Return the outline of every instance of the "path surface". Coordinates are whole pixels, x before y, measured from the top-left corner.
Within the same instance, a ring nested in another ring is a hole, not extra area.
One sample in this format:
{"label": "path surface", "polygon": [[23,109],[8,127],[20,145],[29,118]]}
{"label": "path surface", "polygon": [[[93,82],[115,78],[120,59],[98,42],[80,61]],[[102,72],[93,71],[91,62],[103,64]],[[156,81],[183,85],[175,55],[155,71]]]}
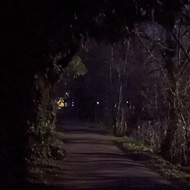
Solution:
{"label": "path surface", "polygon": [[164,179],[158,174],[152,171],[145,166],[141,163],[133,161],[127,157],[127,153],[122,152],[110,139],[110,137],[102,134],[95,129],[91,126],[83,123],[69,122],[71,123],[59,123],[59,130],[64,132],[65,136],[65,140],[66,146],[67,156],[65,164],[65,170],[58,175],[63,176],[59,179],[55,179],[51,182],[55,184],[57,188],[51,188],[54,189],[64,189],[68,190],[83,189],[107,189],[111,190],[113,189],[118,190],[122,189],[131,190],[162,190],[175,189],[172,184]]}

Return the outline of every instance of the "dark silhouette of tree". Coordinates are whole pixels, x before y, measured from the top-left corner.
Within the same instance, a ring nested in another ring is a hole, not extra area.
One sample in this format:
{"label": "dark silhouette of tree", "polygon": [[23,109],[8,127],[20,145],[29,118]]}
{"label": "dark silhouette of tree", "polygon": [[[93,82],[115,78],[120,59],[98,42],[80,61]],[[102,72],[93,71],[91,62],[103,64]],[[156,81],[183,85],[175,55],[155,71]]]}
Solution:
{"label": "dark silhouette of tree", "polygon": [[[90,36],[97,40],[105,40],[111,43],[128,38],[130,35],[130,31],[134,29],[134,23],[146,20],[153,20],[159,23],[170,31],[173,29],[176,15],[187,0],[182,1],[162,0],[158,1],[146,0],[140,0],[134,1],[130,0],[114,1],[104,1],[100,0],[92,1],[79,0],[71,1],[48,1],[44,0],[36,2],[31,0],[15,2],[10,0],[1,2],[1,52],[2,56],[0,73],[1,79],[1,105],[2,110],[0,147],[1,153],[0,161],[2,177],[1,182],[2,189],[14,186],[16,188],[23,180],[27,172],[27,165],[26,161],[28,144],[28,130],[30,126],[37,127],[39,121],[38,119],[39,107],[48,104],[50,96],[50,90],[59,78],[60,72],[56,70],[57,66],[66,67],[69,62],[78,49],[88,36]],[[168,72],[168,76],[170,76],[172,87],[175,88],[172,80],[173,74],[173,70],[171,58],[171,52],[167,52]],[[168,39],[168,47],[170,48],[172,42]],[[59,59],[55,58],[60,55]],[[175,101],[171,99],[172,103]]]}

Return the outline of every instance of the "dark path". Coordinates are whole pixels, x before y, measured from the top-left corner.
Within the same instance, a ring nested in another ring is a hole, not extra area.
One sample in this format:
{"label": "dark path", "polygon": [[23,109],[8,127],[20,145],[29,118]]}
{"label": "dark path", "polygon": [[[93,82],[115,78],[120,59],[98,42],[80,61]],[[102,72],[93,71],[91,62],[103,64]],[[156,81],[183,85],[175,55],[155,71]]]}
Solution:
{"label": "dark path", "polygon": [[60,181],[57,180],[53,182],[58,185],[63,185],[65,189],[110,189],[115,189],[144,190],[148,190],[175,189],[171,184],[156,173],[153,172],[145,166],[132,160],[127,157],[126,153],[124,153],[111,141],[109,137],[103,135],[91,126],[81,123],[72,122],[68,123],[59,123],[59,130],[64,131],[65,137],[67,156],[65,165],[65,169],[62,173],[63,177]]}
{"label": "dark path", "polygon": [[[61,161],[61,165],[65,169],[61,169],[57,166],[56,168],[52,168],[50,174],[50,180],[47,186],[41,185],[34,185],[31,189],[27,187],[27,190],[77,190],[75,189],[98,190],[100,189],[105,190],[176,190],[177,188],[158,174],[149,169],[142,163],[129,159],[128,155],[120,150],[109,137],[100,133],[91,125],[78,122],[60,122],[58,126],[58,131],[64,132],[65,146],[67,152],[66,161]],[[180,186],[179,190],[183,190]]]}

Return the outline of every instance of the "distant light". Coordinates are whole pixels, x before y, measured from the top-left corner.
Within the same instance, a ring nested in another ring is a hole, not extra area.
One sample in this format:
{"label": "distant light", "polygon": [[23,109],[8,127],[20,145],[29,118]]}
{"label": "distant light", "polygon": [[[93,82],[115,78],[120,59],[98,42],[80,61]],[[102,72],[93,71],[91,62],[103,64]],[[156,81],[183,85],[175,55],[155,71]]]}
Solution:
{"label": "distant light", "polygon": [[97,105],[101,104],[99,103],[101,102],[97,102]]}
{"label": "distant light", "polygon": [[74,102],[72,102],[72,107],[74,107]]}
{"label": "distant light", "polygon": [[57,102],[58,107],[65,107],[64,101],[61,97]]}
{"label": "distant light", "polygon": [[130,102],[126,101],[127,104]]}

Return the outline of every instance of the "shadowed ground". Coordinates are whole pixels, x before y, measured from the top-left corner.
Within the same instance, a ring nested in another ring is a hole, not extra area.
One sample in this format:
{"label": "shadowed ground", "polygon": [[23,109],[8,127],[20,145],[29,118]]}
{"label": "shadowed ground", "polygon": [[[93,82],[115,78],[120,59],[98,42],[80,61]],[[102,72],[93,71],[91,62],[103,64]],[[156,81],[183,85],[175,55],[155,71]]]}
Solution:
{"label": "shadowed ground", "polygon": [[131,190],[161,190],[178,189],[175,187],[168,181],[163,178],[158,174],[152,171],[145,166],[142,162],[138,162],[130,159],[128,155],[121,150],[111,141],[109,137],[102,134],[95,129],[91,126],[87,124],[80,122],[60,122],[58,126],[58,130],[64,132],[66,146],[65,146],[67,153],[66,159],[64,163],[64,170],[52,170],[50,183],[48,183],[52,185],[44,186],[38,186],[39,189],[54,190],[60,190],[64,189],[68,190],[83,189],[101,189],[118,190],[122,189]]}

